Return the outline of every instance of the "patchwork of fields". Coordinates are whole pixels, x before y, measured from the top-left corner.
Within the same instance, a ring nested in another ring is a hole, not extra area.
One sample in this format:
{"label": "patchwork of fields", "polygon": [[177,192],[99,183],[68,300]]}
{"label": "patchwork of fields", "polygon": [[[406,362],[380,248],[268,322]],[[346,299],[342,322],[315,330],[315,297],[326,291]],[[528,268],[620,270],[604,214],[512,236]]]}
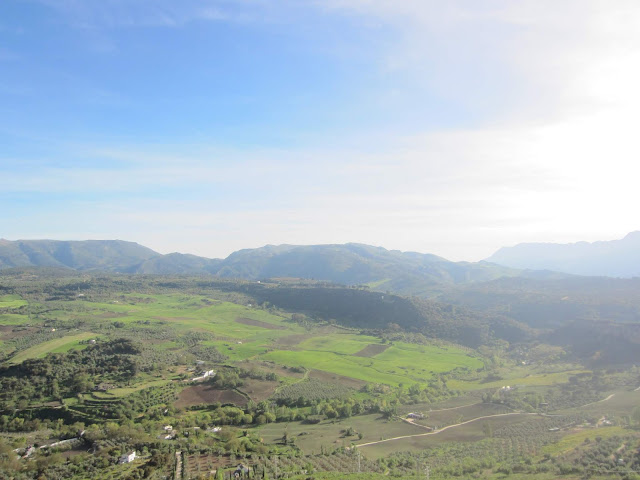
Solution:
{"label": "patchwork of fields", "polygon": [[[370,462],[399,451],[417,455],[445,446],[478,443],[489,449],[498,446],[518,454],[559,455],[597,437],[594,430],[583,430],[573,423],[560,433],[544,410],[515,409],[497,393],[507,384],[533,395],[543,395],[548,387],[578,382],[576,378],[590,373],[574,365],[547,371],[519,363],[503,371],[495,366],[490,377],[485,370],[491,362],[470,349],[439,342],[412,343],[410,335],[399,340],[373,336],[325,322],[301,323],[292,321],[290,312],[196,294],[163,294],[119,293],[92,298],[82,297],[45,302],[27,301],[13,294],[0,297],[0,349],[8,366],[53,354],[85,349],[93,339],[99,343],[121,338],[139,341],[146,363],[132,377],[115,385],[92,384],[91,390],[61,398],[41,398],[38,407],[64,408],[84,421],[113,420],[123,415],[134,421],[145,416],[148,409],[157,408],[155,421],[181,423],[181,415],[194,418],[211,405],[221,409],[267,404],[254,411],[257,422],[225,424],[260,438],[257,443],[266,448],[287,448],[287,441],[308,456],[332,449],[345,456],[355,445]],[[616,390],[603,403],[599,400],[580,409],[568,408],[561,415],[587,414],[600,417],[605,407],[608,415],[626,416],[640,398],[640,392]],[[218,378],[227,374],[228,385],[193,379],[204,366],[217,371]],[[311,401],[300,393],[306,385],[329,392],[328,396]],[[186,427],[206,431],[216,416],[206,412],[198,427],[195,420]],[[357,403],[358,410],[342,415],[347,402]],[[521,445],[510,440],[506,432],[517,431]],[[612,427],[603,437],[618,435],[622,427]],[[482,403],[483,394],[496,395],[497,401]],[[296,393],[287,398],[277,397],[287,390]],[[135,412],[125,410],[131,405],[142,406]],[[369,407],[372,400],[378,401],[377,410]],[[247,375],[237,382],[240,369]],[[331,384],[341,393],[332,395]],[[418,391],[409,398],[411,387]],[[410,412],[418,418],[409,421]],[[73,354],[91,353],[92,349]],[[334,416],[324,415],[330,409]]]}
{"label": "patchwork of fields", "polygon": [[[214,346],[232,362],[244,360],[264,360],[287,366],[319,370],[371,383],[383,383],[394,386],[415,382],[425,382],[435,374],[458,368],[476,369],[483,366],[482,360],[454,346],[419,345],[400,342],[381,344],[378,338],[346,332],[342,329],[321,329],[317,333],[287,321],[281,316],[264,310],[194,295],[150,295],[124,294],[109,303],[78,300],[65,305],[64,309],[49,309],[46,317],[53,320],[83,320],[88,325],[116,326],[112,333],[126,335],[129,328],[135,327],[137,336],[144,337],[144,331],[168,329],[178,334],[188,332],[204,332],[214,336],[202,344]],[[14,364],[29,358],[40,358],[51,352],[65,352],[72,348],[83,348],[81,341],[95,338],[100,334],[92,332],[78,332],[43,342],[18,353],[11,359]],[[5,314],[0,320],[4,326],[25,324],[25,314]],[[0,304],[8,309],[18,309],[27,303],[14,296],[4,296]],[[172,340],[156,343],[157,348],[174,351],[180,347]],[[287,338],[298,338],[302,341],[287,342]]]}

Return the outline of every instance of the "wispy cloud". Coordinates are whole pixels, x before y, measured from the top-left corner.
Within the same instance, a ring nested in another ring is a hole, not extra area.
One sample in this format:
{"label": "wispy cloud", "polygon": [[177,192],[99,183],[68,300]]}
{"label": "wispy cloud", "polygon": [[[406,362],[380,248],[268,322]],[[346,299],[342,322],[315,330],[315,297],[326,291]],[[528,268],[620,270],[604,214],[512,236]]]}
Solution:
{"label": "wispy cloud", "polygon": [[178,2],[170,0],[38,0],[42,3],[56,10],[66,16],[67,20],[77,27],[94,28],[168,27],[180,27],[196,21],[224,21],[243,22],[255,20],[271,7],[271,2],[249,2],[238,0],[217,1],[203,0],[182,0]]}
{"label": "wispy cloud", "polygon": [[[97,148],[85,150],[87,156],[100,161],[103,167],[50,168],[28,173],[3,175],[2,191],[11,192],[79,194],[79,198],[100,197],[99,207],[77,207],[77,217],[87,216],[87,223],[112,225],[121,232],[166,252],[182,234],[182,250],[209,256],[222,256],[241,246],[247,247],[265,243],[306,243],[360,241],[408,250],[430,251],[455,259],[485,258],[500,244],[529,240],[597,238],[607,231],[623,234],[638,202],[633,163],[636,151],[617,151],[613,158],[607,156],[606,167],[599,155],[609,150],[608,143],[623,140],[626,132],[595,132],[605,119],[595,118],[592,123],[577,127],[573,122],[535,128],[503,128],[438,132],[403,140],[402,144],[378,153],[366,153],[356,150],[220,150],[192,147],[191,151],[177,153],[178,146],[161,146],[124,150]],[[214,244],[196,237],[212,238],[224,234],[227,238]],[[581,137],[588,131],[589,142]]]}

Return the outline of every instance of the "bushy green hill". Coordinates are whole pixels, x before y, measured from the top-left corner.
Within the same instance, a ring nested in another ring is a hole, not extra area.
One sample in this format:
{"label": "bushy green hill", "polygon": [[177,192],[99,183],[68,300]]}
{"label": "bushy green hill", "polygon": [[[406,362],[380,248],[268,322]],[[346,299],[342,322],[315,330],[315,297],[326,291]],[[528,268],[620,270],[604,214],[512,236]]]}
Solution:
{"label": "bushy green hill", "polygon": [[159,256],[157,252],[133,242],[117,240],[58,241],[54,240],[22,240],[14,241],[0,240],[0,268],[39,266],[50,267],[65,267],[77,270],[99,270],[129,272],[135,271],[136,266],[149,259]]}
{"label": "bushy green hill", "polygon": [[369,284],[377,290],[387,290],[411,294],[420,294],[442,283],[453,284],[488,280],[504,276],[518,276],[519,271],[486,263],[452,262],[435,255],[412,252],[389,251],[384,248],[352,243],[343,245],[279,246],[268,246],[256,249],[241,250],[232,254],[220,264],[220,268],[216,271],[217,276],[252,279],[287,277],[315,279],[350,285]]}
{"label": "bushy green hill", "polygon": [[385,294],[352,288],[313,286],[292,286],[280,285],[276,287],[259,284],[250,284],[245,287],[245,291],[255,298],[288,310],[305,312],[313,317],[325,320],[333,320],[342,325],[364,329],[394,330],[419,333],[432,338],[439,338],[475,348],[483,344],[489,343],[494,339],[504,339],[510,342],[519,342],[532,338],[534,332],[526,326],[502,315],[487,315],[463,308],[417,298],[407,298],[391,294]]}

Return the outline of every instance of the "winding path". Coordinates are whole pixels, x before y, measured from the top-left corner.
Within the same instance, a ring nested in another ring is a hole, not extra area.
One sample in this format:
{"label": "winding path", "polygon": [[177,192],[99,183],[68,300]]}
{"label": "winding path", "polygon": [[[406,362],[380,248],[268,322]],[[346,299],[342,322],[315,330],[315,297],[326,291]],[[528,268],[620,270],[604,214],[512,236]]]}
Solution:
{"label": "winding path", "polygon": [[[447,426],[435,431],[426,433],[400,436],[376,441],[359,444],[354,446],[359,448],[401,439],[426,436],[439,434],[448,429],[454,428],[480,420],[491,418],[518,415],[535,415],[554,416],[549,414],[532,413],[524,412],[512,412],[514,413],[497,414],[482,416],[463,422]],[[584,405],[577,408],[583,408],[587,406],[607,401],[614,397],[616,393],[614,393],[601,400]],[[465,406],[455,407],[439,410],[451,410],[464,407]],[[407,422],[413,425],[419,426],[425,428],[429,428],[412,422]],[[634,390],[635,391],[640,391],[640,386]]]}
{"label": "winding path", "polygon": [[356,445],[355,446],[359,448],[401,439],[434,435],[444,432],[446,430],[468,424],[480,420],[490,418],[519,415],[540,415],[539,413],[513,412],[514,413],[497,414],[482,416],[463,422],[447,426],[435,431],[426,433],[400,436]]}
{"label": "winding path", "polygon": [[[616,393],[612,393],[614,394],[611,394],[607,397],[603,399],[583,405],[577,408],[582,408],[596,404],[607,401],[614,397]],[[634,390],[637,391],[638,389]]]}

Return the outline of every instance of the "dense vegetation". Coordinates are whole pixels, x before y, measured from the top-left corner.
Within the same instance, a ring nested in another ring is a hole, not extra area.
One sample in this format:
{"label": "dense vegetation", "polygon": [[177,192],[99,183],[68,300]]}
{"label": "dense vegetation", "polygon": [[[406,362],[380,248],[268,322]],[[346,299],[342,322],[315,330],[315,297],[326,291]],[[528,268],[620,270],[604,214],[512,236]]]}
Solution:
{"label": "dense vegetation", "polygon": [[118,384],[128,383],[142,368],[149,368],[144,360],[143,349],[141,345],[126,339],[120,339],[91,345],[85,349],[64,354],[51,354],[41,359],[29,359],[17,365],[6,366],[0,369],[0,395],[4,402],[4,409],[10,408],[8,402],[34,400],[57,399],[90,391],[95,387],[97,379]]}

